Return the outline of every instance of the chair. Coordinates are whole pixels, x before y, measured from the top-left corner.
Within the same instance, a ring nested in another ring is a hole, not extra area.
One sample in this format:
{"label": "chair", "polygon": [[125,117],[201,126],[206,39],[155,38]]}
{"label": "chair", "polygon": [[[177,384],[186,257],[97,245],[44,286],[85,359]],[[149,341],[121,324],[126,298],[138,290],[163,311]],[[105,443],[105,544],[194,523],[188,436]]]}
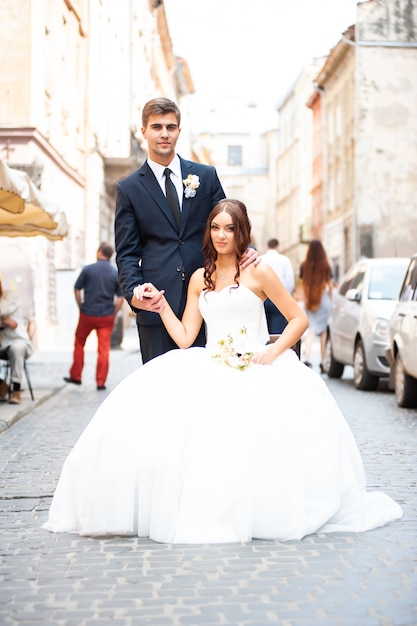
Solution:
{"label": "chair", "polygon": [[[300,359],[301,353],[301,340],[300,338],[292,347],[292,348],[296,353],[299,359]],[[271,334],[270,337],[268,344],[275,342],[276,340],[280,335],[278,334]]]}
{"label": "chair", "polygon": [[[3,378],[9,386],[8,397],[10,401],[12,393],[12,389],[11,370],[10,361],[7,355],[2,355],[0,359],[3,363],[3,367],[5,370],[5,374]],[[27,383],[30,393],[32,401],[34,401],[34,395],[30,379],[29,373],[29,369],[27,365],[27,359],[24,359],[24,371]],[[26,319],[27,325],[27,330],[31,342],[35,332],[35,323],[32,321]]]}
{"label": "chair", "polygon": [[[10,361],[7,356],[0,356],[0,360],[3,361],[5,372],[4,380],[5,380],[9,387],[8,396],[10,400],[12,393],[12,389],[11,370]],[[32,401],[34,401],[34,396],[29,374],[27,363],[27,358],[24,361],[24,371],[26,378],[27,383],[30,393]]]}

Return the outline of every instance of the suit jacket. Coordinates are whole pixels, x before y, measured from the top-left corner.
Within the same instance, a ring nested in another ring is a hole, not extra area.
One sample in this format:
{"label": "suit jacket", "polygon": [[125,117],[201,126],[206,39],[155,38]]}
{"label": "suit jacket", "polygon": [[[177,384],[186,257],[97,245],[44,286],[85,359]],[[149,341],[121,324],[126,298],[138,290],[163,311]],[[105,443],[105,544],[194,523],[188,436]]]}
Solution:
{"label": "suit jacket", "polygon": [[[116,262],[118,267],[120,284],[129,305],[133,295],[133,289],[140,283],[151,282],[159,289],[164,289],[166,298],[179,318],[183,312],[186,290],[191,274],[199,267],[203,266],[202,243],[208,216],[213,208],[225,195],[216,171],[214,167],[185,160],[180,157],[182,177],[184,179],[190,174],[198,175],[200,184],[193,198],[183,198],[180,229],[176,223],[175,218],[166,198],[147,161],[137,170],[117,184],[115,227]],[[137,314],[137,322],[144,325],[161,324],[159,314],[134,309]]]}

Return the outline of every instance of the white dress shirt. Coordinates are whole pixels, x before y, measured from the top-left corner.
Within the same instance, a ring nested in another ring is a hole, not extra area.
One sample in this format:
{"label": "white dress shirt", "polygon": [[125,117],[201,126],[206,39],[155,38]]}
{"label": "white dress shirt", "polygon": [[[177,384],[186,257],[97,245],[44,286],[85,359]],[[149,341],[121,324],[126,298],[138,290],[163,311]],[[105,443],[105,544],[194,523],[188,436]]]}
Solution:
{"label": "white dress shirt", "polygon": [[290,259],[286,256],[270,248],[262,257],[275,272],[281,280],[289,293],[292,293],[295,284],[294,271]]}
{"label": "white dress shirt", "polygon": [[172,171],[170,177],[175,186],[179,200],[180,210],[182,210],[183,194],[184,189],[181,170],[180,161],[177,153],[174,158],[168,166],[164,166],[153,161],[149,157],[147,160],[149,166],[153,172],[165,196],[166,194],[165,184],[166,182],[164,172],[167,167]]}

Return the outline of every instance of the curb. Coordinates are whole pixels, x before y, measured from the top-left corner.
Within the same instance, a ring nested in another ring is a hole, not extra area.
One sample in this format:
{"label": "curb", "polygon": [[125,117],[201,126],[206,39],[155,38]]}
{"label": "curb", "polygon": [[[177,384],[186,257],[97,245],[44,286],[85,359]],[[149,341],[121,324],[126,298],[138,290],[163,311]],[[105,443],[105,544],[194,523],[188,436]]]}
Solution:
{"label": "curb", "polygon": [[8,409],[13,406],[15,409],[10,411],[11,415],[4,419],[0,418],[0,435],[8,430],[12,426],[22,418],[31,412],[65,387],[65,384],[45,392],[38,398],[36,398],[33,402],[31,401],[23,406],[19,405],[11,405],[5,404]]}

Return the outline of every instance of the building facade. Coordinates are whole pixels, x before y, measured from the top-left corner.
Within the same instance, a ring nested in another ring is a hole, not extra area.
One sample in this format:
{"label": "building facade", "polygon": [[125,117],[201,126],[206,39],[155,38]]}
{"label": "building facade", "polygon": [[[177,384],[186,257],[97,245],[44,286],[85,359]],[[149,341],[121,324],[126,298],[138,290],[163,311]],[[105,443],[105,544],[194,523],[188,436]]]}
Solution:
{"label": "building facade", "polygon": [[313,204],[312,223],[321,227],[312,229],[312,235],[322,238],[332,262],[336,278],[360,257],[409,256],[415,252],[417,178],[414,174],[417,152],[417,0],[388,0],[384,3],[373,0],[368,0],[357,5],[357,23],[348,28],[331,52],[315,78],[307,105],[312,109],[314,130],[313,186],[312,190]]}
{"label": "building facade", "polygon": [[[36,345],[43,347],[72,342],[77,313],[73,292],[74,279],[83,265],[93,261],[100,240],[113,240],[115,182],[134,170],[147,157],[141,134],[141,108],[147,100],[158,95],[164,95],[181,102],[193,89],[186,63],[174,56],[163,4],[160,0],[127,0],[117,3],[88,0],[4,0],[0,7],[0,55],[5,61],[0,72],[0,148],[2,156],[10,167],[26,170],[45,195],[65,213],[69,227],[64,241],[52,242],[42,237],[24,238],[0,237],[0,268],[6,283],[18,285],[24,280],[30,293],[31,315],[35,317],[37,330]],[[16,256],[24,260],[25,268],[19,268],[8,261]]]}
{"label": "building facade", "polygon": [[390,0],[383,3],[372,0],[358,5],[358,15],[355,40],[356,78],[355,126],[357,138],[355,142],[355,160],[354,209],[356,220],[356,253],[372,256],[408,256],[416,252],[417,212],[417,178],[415,174],[417,157],[417,0]]}
{"label": "building facade", "polygon": [[290,257],[296,272],[304,258],[306,245],[311,238],[312,226],[312,200],[313,124],[312,110],[305,105],[311,92],[312,79],[323,59],[316,59],[302,71],[291,89],[278,107],[279,124],[278,151],[275,163],[271,163],[271,168],[276,167],[276,185],[273,191],[274,203],[275,229],[275,236],[280,242],[280,251]]}
{"label": "building facade", "polygon": [[355,226],[353,202],[354,186],[354,175],[353,168],[355,149],[355,90],[354,86],[355,72],[355,59],[354,50],[350,43],[354,38],[354,25],[345,31],[343,38],[331,51],[323,66],[313,82],[311,96],[307,103],[313,112],[314,142],[313,155],[312,220],[311,238],[320,238],[325,245],[329,258],[332,262],[335,279],[338,280],[339,276],[356,258],[352,236]]}

